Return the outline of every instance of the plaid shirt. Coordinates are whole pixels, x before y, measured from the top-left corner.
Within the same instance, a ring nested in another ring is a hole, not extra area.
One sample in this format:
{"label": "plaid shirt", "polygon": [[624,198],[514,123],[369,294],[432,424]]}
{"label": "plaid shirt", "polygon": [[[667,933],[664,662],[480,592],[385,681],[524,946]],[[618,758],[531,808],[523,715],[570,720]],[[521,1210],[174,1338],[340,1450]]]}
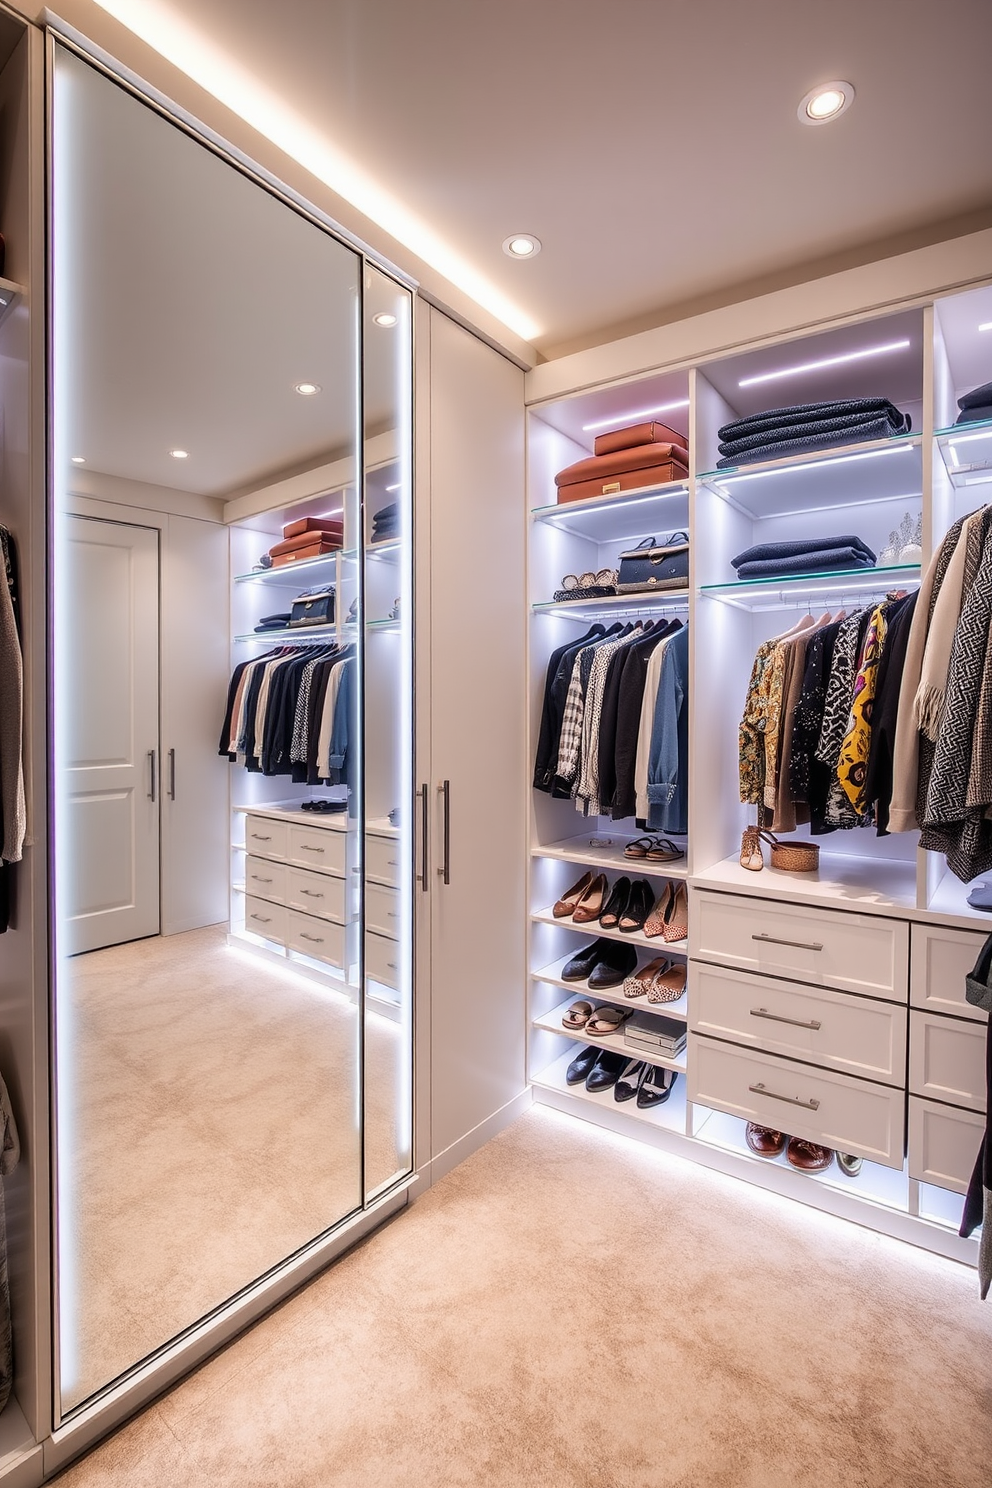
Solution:
{"label": "plaid shirt", "polygon": [[579,772],[586,690],[598,642],[582,649],[575,657],[563,716],[556,773],[561,780],[569,784],[577,778]]}

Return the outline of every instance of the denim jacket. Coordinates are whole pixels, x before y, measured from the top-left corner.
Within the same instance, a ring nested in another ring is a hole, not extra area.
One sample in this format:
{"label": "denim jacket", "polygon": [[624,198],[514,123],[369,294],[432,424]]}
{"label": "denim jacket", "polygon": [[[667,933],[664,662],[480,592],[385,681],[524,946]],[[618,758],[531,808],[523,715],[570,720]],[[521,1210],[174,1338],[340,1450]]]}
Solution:
{"label": "denim jacket", "polygon": [[689,629],[684,626],[668,644],[662,666],[656,701],[648,770],[648,830],[680,835],[687,833],[687,802]]}

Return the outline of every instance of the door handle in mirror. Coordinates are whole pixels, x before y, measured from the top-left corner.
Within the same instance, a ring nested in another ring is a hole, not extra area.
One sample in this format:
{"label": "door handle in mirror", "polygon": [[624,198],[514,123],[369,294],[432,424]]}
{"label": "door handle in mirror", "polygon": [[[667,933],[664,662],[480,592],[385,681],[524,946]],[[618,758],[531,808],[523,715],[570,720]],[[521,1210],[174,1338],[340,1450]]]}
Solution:
{"label": "door handle in mirror", "polygon": [[148,798],[153,802],[157,799],[156,763],[156,750],[153,749],[148,751],[149,775],[149,781]]}
{"label": "door handle in mirror", "polygon": [[415,875],[425,894],[428,890],[428,831],[429,809],[429,789],[426,782],[416,792],[421,804],[421,848],[422,854],[421,871]]}
{"label": "door handle in mirror", "polygon": [[168,793],[171,800],[175,801],[176,797],[176,752],[175,748],[170,748],[168,752],[169,768],[169,782]]}
{"label": "door handle in mirror", "polygon": [[443,851],[442,865],[438,867],[437,872],[445,885],[450,884],[450,781],[446,779],[437,788],[443,804],[443,818],[442,829]]}

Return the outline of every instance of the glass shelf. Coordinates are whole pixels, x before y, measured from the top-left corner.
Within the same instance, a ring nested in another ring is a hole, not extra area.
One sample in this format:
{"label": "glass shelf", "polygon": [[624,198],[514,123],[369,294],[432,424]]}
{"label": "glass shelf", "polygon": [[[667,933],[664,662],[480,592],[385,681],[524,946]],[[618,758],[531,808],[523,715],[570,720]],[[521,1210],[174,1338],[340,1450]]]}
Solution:
{"label": "glass shelf", "polygon": [[688,485],[684,482],[676,482],[585,500],[538,507],[532,510],[532,519],[596,542],[622,541],[629,538],[643,536],[653,526],[660,528],[684,527],[688,519]]}
{"label": "glass shelf", "polygon": [[533,613],[574,618],[580,621],[599,618],[610,620],[630,615],[653,614],[667,610],[683,613],[689,608],[689,592],[687,588],[662,591],[648,591],[580,601],[548,602],[537,603],[532,606]]}
{"label": "glass shelf", "polygon": [[366,547],[365,552],[367,558],[384,559],[396,562],[399,558],[403,542],[402,538],[397,537],[376,543],[371,541]]}
{"label": "glass shelf", "polygon": [[839,447],[796,457],[707,472],[697,477],[700,483],[755,520],[880,502],[920,500],[922,493],[922,437],[918,434],[902,434],[889,439]]}
{"label": "glass shelf", "polygon": [[947,429],[936,431],[935,438],[952,485],[957,489],[992,482],[992,420],[965,424],[959,424]]}
{"label": "glass shelf", "polygon": [[302,626],[237,635],[233,637],[234,643],[243,643],[254,642],[266,644],[282,644],[288,641],[295,643],[302,642],[325,642],[336,637],[339,633],[339,627],[335,624],[315,626]]}
{"label": "glass shelf", "polygon": [[297,585],[301,575],[305,576],[305,582],[323,579],[330,580],[336,577],[338,560],[347,561],[357,559],[357,550],[339,550],[333,553],[274,568],[259,569],[234,576],[234,583],[260,582],[267,585],[291,587]]}
{"label": "glass shelf", "polygon": [[904,587],[908,583],[919,582],[920,565],[891,565],[872,568],[811,573],[797,576],[739,580],[723,584],[701,586],[699,593],[748,610],[769,610],[794,607],[815,596],[831,597],[835,602],[849,595],[860,602],[874,595],[883,595],[891,589]]}

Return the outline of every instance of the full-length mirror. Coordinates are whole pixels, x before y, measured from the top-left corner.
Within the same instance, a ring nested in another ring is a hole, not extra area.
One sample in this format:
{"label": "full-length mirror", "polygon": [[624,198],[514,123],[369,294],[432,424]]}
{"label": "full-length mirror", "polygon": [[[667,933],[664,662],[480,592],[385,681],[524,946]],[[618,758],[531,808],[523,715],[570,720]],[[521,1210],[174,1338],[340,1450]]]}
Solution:
{"label": "full-length mirror", "polygon": [[[371,302],[362,257],[70,49],[56,46],[53,73],[53,502],[57,1313],[62,1417],[364,1203],[366,1195],[409,1167],[409,911],[364,935],[375,880],[387,875],[397,916],[410,888],[409,295],[381,277],[382,312],[397,318],[364,402],[379,401],[379,430],[362,425],[362,304]],[[385,755],[374,762],[375,798],[365,809],[365,709],[382,722]],[[378,1024],[365,1017],[364,963],[370,959]],[[362,500],[364,464],[383,489],[375,503]],[[365,682],[365,653],[383,681]]]}

